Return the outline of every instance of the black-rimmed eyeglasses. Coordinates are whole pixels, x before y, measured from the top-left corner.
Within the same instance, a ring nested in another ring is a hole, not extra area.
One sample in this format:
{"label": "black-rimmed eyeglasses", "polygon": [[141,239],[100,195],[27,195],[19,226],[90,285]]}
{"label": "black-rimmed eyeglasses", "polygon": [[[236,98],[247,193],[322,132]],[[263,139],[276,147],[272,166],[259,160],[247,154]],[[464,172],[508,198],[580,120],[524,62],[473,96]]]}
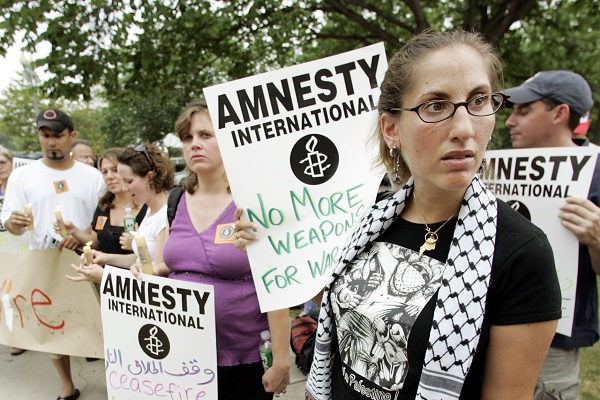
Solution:
{"label": "black-rimmed eyeglasses", "polygon": [[143,143],[142,143],[133,147],[133,148],[135,151],[143,153],[149,163],[150,169],[150,170],[154,170],[155,168],[154,164],[152,160],[147,151],[146,145]]}
{"label": "black-rimmed eyeglasses", "polygon": [[470,100],[465,102],[454,103],[446,100],[427,101],[420,104],[413,108],[391,108],[387,112],[409,111],[416,112],[420,119],[426,123],[434,123],[443,121],[452,117],[460,106],[465,106],[469,114],[475,116],[487,116],[495,114],[502,106],[507,98],[504,94],[498,93],[491,93],[477,96]]}

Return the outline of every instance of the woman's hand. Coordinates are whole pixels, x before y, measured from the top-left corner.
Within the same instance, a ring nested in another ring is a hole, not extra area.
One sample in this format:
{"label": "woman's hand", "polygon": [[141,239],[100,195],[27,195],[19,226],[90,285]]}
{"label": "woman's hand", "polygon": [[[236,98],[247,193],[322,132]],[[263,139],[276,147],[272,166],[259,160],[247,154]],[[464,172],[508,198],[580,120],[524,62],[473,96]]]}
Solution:
{"label": "woman's hand", "polygon": [[101,251],[91,249],[92,255],[92,262],[99,265],[103,266],[107,264],[110,264],[109,257],[107,254]]}
{"label": "woman's hand", "polygon": [[[76,227],[72,221],[65,220],[64,223],[65,228],[67,233],[67,235],[73,235]],[[56,233],[61,234],[61,230],[56,221],[53,222],[53,227]]]}
{"label": "woman's hand", "polygon": [[290,359],[289,355],[290,333],[289,309],[284,309],[271,311],[267,313],[271,335],[273,363],[271,367],[264,373],[262,381],[265,391],[274,393],[278,398],[281,394],[285,393],[290,382]]}
{"label": "woman's hand", "polygon": [[58,245],[58,249],[61,250],[64,248],[75,251],[80,245],[80,243],[74,236],[69,234],[61,240]]}
{"label": "woman's hand", "polygon": [[130,270],[135,277],[135,278],[140,279],[142,279],[142,275],[143,271],[142,266],[139,260],[130,266]]}
{"label": "woman's hand", "polygon": [[124,233],[120,236],[119,241],[122,250],[134,251],[133,250],[132,245],[133,237],[134,237],[131,233],[127,232],[122,232]]}
{"label": "woman's hand", "polygon": [[96,264],[92,264],[88,266],[71,264],[71,267],[77,272],[78,276],[72,276],[66,275],[65,278],[75,282],[89,281],[90,282],[101,282],[103,277],[104,269],[100,265]]}
{"label": "woman's hand", "polygon": [[234,225],[234,246],[238,249],[245,252],[246,250],[246,245],[254,241],[258,240],[258,236],[253,232],[258,228],[257,224],[247,220],[240,220],[241,216],[244,210],[240,208],[237,208],[234,215],[236,221]]}
{"label": "woman's hand", "polygon": [[290,382],[290,372],[289,363],[287,366],[278,364],[274,362],[270,368],[266,370],[262,378],[262,381],[265,391],[269,393],[275,393],[275,396],[279,397],[281,394],[285,394],[288,386]]}

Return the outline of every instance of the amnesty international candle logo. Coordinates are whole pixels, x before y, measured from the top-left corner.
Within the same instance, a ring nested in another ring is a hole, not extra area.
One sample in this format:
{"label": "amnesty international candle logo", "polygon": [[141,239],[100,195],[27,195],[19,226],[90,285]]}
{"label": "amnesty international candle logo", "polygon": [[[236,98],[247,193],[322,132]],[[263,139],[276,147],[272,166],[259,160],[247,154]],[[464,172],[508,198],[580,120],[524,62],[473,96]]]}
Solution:
{"label": "amnesty international candle logo", "polygon": [[339,154],[335,145],[328,137],[317,134],[310,134],[301,138],[293,147],[290,157],[290,162],[291,168],[295,176],[302,182],[309,185],[318,185],[327,182],[336,173],[339,163]]}
{"label": "amnesty international candle logo", "polygon": [[94,230],[103,230],[105,225],[107,221],[107,216],[98,216],[95,226]]}
{"label": "amnesty international candle logo", "polygon": [[234,240],[234,223],[228,223],[226,224],[219,224],[216,229],[215,235],[215,239],[214,244],[233,244]]}
{"label": "amnesty international candle logo", "polygon": [[170,351],[170,342],[166,333],[159,327],[153,324],[146,324],[140,328],[138,335],[138,339],[140,347],[144,352],[147,355],[153,359],[161,360],[167,357]]}
{"label": "amnesty international candle logo", "polygon": [[517,200],[509,200],[511,201],[507,201],[507,204],[516,211],[528,220],[531,221],[531,214],[529,210],[524,203]]}
{"label": "amnesty international candle logo", "polygon": [[68,192],[69,189],[66,180],[62,180],[58,181],[53,181],[56,193],[59,194],[63,193]]}

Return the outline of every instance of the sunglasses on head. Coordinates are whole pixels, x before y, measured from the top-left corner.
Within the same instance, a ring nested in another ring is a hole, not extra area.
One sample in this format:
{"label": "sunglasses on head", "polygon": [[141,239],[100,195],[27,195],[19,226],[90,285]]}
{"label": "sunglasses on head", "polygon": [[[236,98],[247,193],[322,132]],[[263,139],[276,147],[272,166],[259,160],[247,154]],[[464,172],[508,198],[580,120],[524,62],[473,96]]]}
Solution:
{"label": "sunglasses on head", "polygon": [[143,153],[149,163],[151,171],[155,169],[155,166],[152,160],[147,151],[146,145],[142,143],[133,147],[133,148],[135,151]]}

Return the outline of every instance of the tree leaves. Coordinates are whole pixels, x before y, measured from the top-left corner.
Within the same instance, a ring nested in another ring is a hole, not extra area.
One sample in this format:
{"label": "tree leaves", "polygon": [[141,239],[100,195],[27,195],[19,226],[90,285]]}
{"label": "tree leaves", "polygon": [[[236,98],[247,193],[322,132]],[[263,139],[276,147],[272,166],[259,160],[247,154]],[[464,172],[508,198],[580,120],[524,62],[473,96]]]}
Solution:
{"label": "tree leaves", "polygon": [[[36,43],[47,41],[52,44],[52,52],[40,61],[52,75],[41,87],[46,97],[90,101],[96,88],[101,86],[108,108],[102,115],[101,133],[113,143],[127,144],[139,140],[158,140],[169,132],[181,107],[202,94],[202,87],[343,52],[383,40],[389,55],[413,35],[429,27],[437,29],[474,29],[482,32],[493,44],[498,44],[506,65],[506,84],[518,84],[539,70],[555,68],[576,70],[586,76],[594,88],[600,85],[598,35],[600,0],[455,0],[442,2],[435,0],[301,0],[232,0],[227,2],[203,0],[40,0],[2,3],[0,25],[0,55],[13,43],[15,34],[25,31],[27,44],[31,50]],[[504,134],[499,126],[498,135]]]}

